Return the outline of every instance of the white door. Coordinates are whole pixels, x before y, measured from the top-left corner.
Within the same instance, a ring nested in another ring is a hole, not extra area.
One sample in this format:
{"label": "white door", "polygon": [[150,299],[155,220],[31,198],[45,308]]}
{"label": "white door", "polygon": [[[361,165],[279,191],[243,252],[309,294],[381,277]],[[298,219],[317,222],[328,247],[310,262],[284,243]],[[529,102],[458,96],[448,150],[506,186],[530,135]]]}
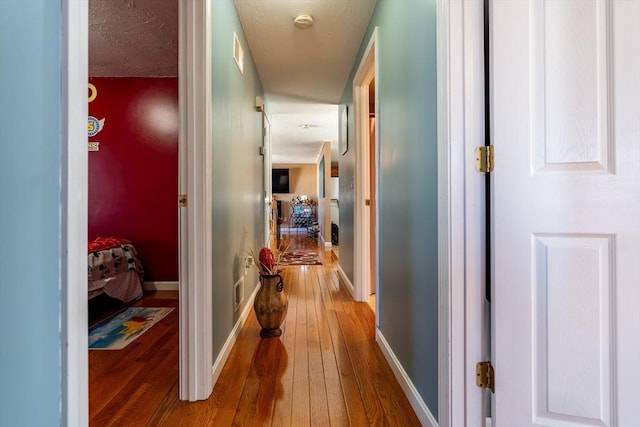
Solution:
{"label": "white door", "polygon": [[492,46],[492,127],[496,165],[493,180],[494,231],[493,358],[496,375],[492,425],[499,427],[546,426],[608,426],[631,427],[640,425],[640,0],[603,1],[589,0],[535,1],[494,0],[491,6]]}

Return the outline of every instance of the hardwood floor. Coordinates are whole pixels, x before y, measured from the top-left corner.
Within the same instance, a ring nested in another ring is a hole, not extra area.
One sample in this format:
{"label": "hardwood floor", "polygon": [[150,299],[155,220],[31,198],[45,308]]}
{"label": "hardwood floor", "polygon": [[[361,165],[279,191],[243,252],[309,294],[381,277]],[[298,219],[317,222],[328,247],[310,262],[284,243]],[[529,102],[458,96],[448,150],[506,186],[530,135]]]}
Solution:
{"label": "hardwood floor", "polygon": [[[289,309],[279,338],[260,339],[260,328],[252,312],[242,329],[209,399],[201,402],[178,401],[178,354],[177,309],[122,351],[90,351],[90,425],[95,426],[332,426],[420,426],[419,422],[374,339],[374,315],[367,303],[356,303],[339,282],[331,252],[320,248],[319,252],[323,265],[286,267],[282,274],[289,299]],[[138,305],[177,307],[177,299],[167,299],[165,294],[156,293],[145,297]],[[317,242],[302,235],[286,236],[292,242],[290,249],[303,247],[318,249]]]}

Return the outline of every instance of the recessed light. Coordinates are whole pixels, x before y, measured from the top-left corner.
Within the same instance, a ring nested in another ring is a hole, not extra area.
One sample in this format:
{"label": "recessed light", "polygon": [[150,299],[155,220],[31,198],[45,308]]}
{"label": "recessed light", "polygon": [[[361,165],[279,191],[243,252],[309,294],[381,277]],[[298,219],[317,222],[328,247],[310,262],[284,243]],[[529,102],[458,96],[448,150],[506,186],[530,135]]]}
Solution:
{"label": "recessed light", "polygon": [[304,129],[308,129],[312,127],[312,125],[308,124],[302,124],[298,126]]}
{"label": "recessed light", "polygon": [[309,28],[313,25],[314,21],[312,16],[308,14],[302,13],[304,14],[300,14],[294,18],[294,24],[296,28],[301,29],[305,29]]}

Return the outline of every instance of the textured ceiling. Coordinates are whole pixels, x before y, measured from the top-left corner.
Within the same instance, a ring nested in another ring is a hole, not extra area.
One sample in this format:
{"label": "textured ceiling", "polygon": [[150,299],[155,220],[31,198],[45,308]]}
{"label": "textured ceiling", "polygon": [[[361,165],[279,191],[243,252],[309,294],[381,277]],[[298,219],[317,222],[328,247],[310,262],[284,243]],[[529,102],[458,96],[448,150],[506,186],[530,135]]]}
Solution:
{"label": "textured ceiling", "polygon": [[[375,4],[375,0],[235,0],[236,5],[250,49],[264,87],[267,92],[296,97],[326,103],[338,103]],[[293,24],[293,20],[299,13],[306,13],[314,17],[314,26],[304,30],[297,29]]]}
{"label": "textured ceiling", "polygon": [[[338,116],[338,104],[375,4],[375,0],[234,0],[248,45],[243,48],[251,53],[264,89],[271,123],[273,163],[316,163],[323,141],[332,141],[332,162],[337,162]],[[89,75],[95,77],[157,77],[178,75],[178,4],[178,0],[89,0]],[[306,12],[314,17],[314,26],[301,31],[293,25],[294,16]],[[304,124],[312,125],[306,129],[300,128]]]}
{"label": "textured ceiling", "polygon": [[93,77],[174,77],[178,75],[178,0],[89,0],[89,75]]}

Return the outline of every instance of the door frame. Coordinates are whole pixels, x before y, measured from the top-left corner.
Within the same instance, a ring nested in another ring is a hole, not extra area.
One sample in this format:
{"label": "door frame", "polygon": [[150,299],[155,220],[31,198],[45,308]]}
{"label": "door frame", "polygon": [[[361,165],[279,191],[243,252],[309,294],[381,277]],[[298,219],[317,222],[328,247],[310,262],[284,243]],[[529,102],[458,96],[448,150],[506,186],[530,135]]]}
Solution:
{"label": "door frame", "polygon": [[[371,245],[375,245],[377,255],[378,231],[376,224],[376,238],[374,243],[370,241],[371,220],[370,207],[365,204],[365,199],[370,199],[370,187],[369,116],[369,85],[371,81],[378,73],[378,27],[375,27],[372,33],[353,80],[354,119],[356,160],[355,165],[355,208],[354,229],[355,246],[354,299],[358,301],[368,301],[371,293],[370,285],[371,281],[370,253]],[[375,79],[375,109],[376,119],[378,116],[378,79]],[[375,146],[379,147],[379,132],[375,133]],[[375,152],[375,164],[378,165],[378,156]],[[376,298],[376,313],[379,303],[379,298]],[[378,280],[374,280],[377,286]]]}
{"label": "door frame", "polygon": [[179,305],[179,367],[180,399],[192,401],[208,399],[213,389],[212,284],[212,191],[211,112],[212,106],[211,83],[211,25],[209,1],[195,2],[188,0],[179,0],[179,109],[180,113],[179,166],[179,192],[188,196],[187,206],[179,208],[179,255]]}
{"label": "door frame", "polygon": [[[88,322],[86,296],[80,301],[86,290],[86,265],[76,262],[86,256],[88,194],[87,183],[88,178],[85,122],[88,112],[86,97],[86,86],[88,79],[88,0],[62,0],[61,52],[62,56],[61,108],[63,128],[61,170],[61,260],[60,275],[61,297],[61,423],[70,426],[85,426],[88,422],[88,363],[86,326]],[[187,260],[182,258],[180,263],[190,262],[198,274],[180,278],[180,398],[186,400],[207,399],[212,389],[212,339],[210,331],[213,323],[200,321],[211,317],[211,298],[205,297],[210,291],[210,263],[203,262],[211,252],[211,242],[202,238],[194,244],[190,237],[206,235],[208,215],[195,216],[197,209],[190,209],[196,221],[190,223],[188,233],[181,235],[180,244],[183,251],[185,235],[192,249],[204,247],[203,252],[196,252]],[[179,0],[180,60],[180,83],[185,78],[186,92],[181,89],[180,110],[180,151],[187,142],[194,149],[204,149],[211,144],[197,144],[197,130],[209,138],[208,122],[202,118],[203,126],[193,119],[190,130],[184,120],[196,114],[209,117],[206,113],[211,101],[209,91],[204,104],[198,108],[186,110],[189,106],[196,107],[197,96],[206,91],[197,91],[198,84],[210,82],[210,62],[206,45],[209,40],[208,2],[194,2]],[[193,171],[190,189],[204,182],[209,169],[187,162],[186,171]],[[193,193],[190,204],[193,208],[210,204],[210,195],[204,187]],[[193,61],[199,60],[205,71],[198,75],[194,64],[188,64],[188,54]],[[188,286],[201,277],[202,287]],[[185,13],[194,5],[202,8]],[[182,175],[185,166],[182,162],[179,167]],[[191,155],[191,163],[199,158]],[[179,188],[183,190],[182,179]]]}
{"label": "door frame", "polygon": [[88,337],[87,333],[88,309],[86,297],[87,281],[86,251],[88,214],[88,160],[86,122],[88,114],[87,89],[88,77],[88,0],[62,0],[61,53],[61,118],[62,122],[60,172],[61,198],[60,231],[60,271],[61,311],[60,315],[61,391],[60,420],[62,425],[73,427],[87,425],[89,393],[88,382]]}
{"label": "door frame", "polygon": [[462,425],[469,426],[485,426],[482,408],[482,390],[475,386],[475,363],[483,360],[484,284],[484,232],[484,175],[476,172],[474,162],[474,146],[484,145],[484,105],[483,2],[453,2],[437,0],[437,13],[438,200],[439,306],[438,322],[439,368],[439,423],[441,427]]}
{"label": "door frame", "polygon": [[272,217],[273,208],[272,203],[272,178],[271,171],[272,167],[271,146],[271,122],[267,113],[263,110],[263,144],[262,148],[264,175],[263,179],[264,193],[264,225],[265,229],[264,234],[264,242],[262,246],[269,247],[273,237],[271,234],[272,230],[271,221],[277,222],[277,218]]}

